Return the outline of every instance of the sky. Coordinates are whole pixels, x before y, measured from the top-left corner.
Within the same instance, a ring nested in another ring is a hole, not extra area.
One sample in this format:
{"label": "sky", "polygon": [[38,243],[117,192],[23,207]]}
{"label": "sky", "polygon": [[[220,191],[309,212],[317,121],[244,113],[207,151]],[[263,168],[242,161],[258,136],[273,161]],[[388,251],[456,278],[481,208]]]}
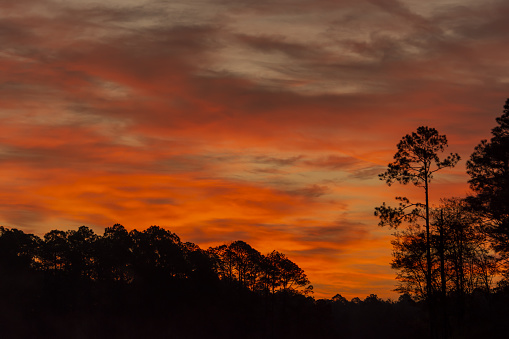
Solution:
{"label": "sky", "polygon": [[396,272],[390,269],[392,230],[378,227],[372,211],[383,202],[395,203],[393,197],[404,195],[418,202],[424,193],[413,186],[387,186],[377,177],[391,161],[400,138],[422,126],[434,127],[449,140],[448,152],[458,152],[463,159],[454,169],[438,172],[431,185],[431,201],[435,204],[442,198],[469,194],[465,162],[481,139],[488,138],[509,93],[509,3],[505,0],[334,0],[202,0],[100,0],[0,0],[0,225],[42,235],[52,229],[73,229],[86,224],[100,234],[115,222],[138,231],[157,224],[204,248],[242,239],[264,254],[278,249],[305,270],[314,287],[316,298],[329,298],[338,293],[348,298],[376,295],[395,299]]}

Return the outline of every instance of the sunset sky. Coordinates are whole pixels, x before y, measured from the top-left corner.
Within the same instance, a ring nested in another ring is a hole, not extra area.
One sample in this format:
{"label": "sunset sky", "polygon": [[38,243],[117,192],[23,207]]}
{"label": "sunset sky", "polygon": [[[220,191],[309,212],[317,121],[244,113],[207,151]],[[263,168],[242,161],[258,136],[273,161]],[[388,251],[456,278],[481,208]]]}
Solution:
{"label": "sunset sky", "polygon": [[377,177],[392,159],[399,139],[422,125],[434,127],[449,140],[448,152],[458,152],[463,158],[455,169],[437,173],[431,187],[431,199],[435,204],[440,197],[466,196],[468,189],[465,161],[482,138],[488,138],[509,92],[509,6],[508,0],[379,0],[271,0],[105,0],[98,2],[83,0],[0,0],[0,225],[18,228],[41,236],[51,229],[74,229],[85,224],[102,235],[104,228],[119,223],[132,230],[159,225],[204,248],[242,239],[264,254],[274,249],[284,253],[305,270],[315,289],[315,298],[330,297],[338,293],[348,298],[376,293],[381,297],[397,298],[395,272],[391,268],[391,230],[378,228],[373,208],[402,194],[419,201],[424,193],[412,186],[387,186]]}

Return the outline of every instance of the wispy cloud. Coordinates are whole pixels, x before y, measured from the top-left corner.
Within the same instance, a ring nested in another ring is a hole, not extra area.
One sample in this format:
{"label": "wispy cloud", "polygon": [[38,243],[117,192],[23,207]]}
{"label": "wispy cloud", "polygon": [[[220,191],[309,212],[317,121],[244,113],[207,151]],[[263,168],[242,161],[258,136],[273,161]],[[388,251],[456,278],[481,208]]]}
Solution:
{"label": "wispy cloud", "polygon": [[[420,125],[431,125],[449,137],[450,149],[466,158],[481,139],[487,137],[506,97],[509,74],[506,58],[509,8],[505,1],[488,2],[443,0],[431,3],[410,0],[358,1],[184,1],[131,1],[109,0],[103,2],[31,0],[13,2],[0,0],[0,98],[0,188],[0,223],[42,233],[54,228],[87,224],[97,229],[118,222],[134,229],[156,224],[173,228],[182,238],[207,246],[241,238],[262,250],[279,249],[296,257],[317,287],[317,296],[363,293],[369,289],[388,296],[390,244],[378,231],[372,208],[398,194],[384,187],[376,177],[392,159],[397,141]],[[435,188],[436,194],[465,194],[467,188],[462,168],[449,173]],[[369,270],[355,270],[355,264],[364,265]]]}

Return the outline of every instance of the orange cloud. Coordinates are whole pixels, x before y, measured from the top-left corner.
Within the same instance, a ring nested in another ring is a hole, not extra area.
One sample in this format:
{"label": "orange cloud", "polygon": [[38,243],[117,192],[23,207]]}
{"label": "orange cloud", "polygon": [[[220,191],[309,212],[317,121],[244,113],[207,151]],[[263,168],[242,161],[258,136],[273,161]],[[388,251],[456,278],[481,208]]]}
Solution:
{"label": "orange cloud", "polygon": [[[482,138],[487,138],[507,94],[506,40],[508,4],[499,0],[486,7],[473,1],[461,2],[462,7],[437,4],[416,7],[417,2],[301,1],[291,5],[262,1],[215,1],[195,7],[193,3],[177,1],[173,7],[153,0],[138,8],[116,1],[67,3],[44,1],[0,2],[2,12],[0,65],[1,77],[0,126],[0,223],[41,234],[53,228],[75,227],[86,223],[98,232],[117,221],[129,228],[143,228],[155,224],[171,228],[184,239],[206,247],[242,238],[264,253],[274,249],[285,252],[307,272],[318,296],[376,294],[393,297],[394,273],[390,271],[390,230],[377,228],[372,208],[403,194],[415,201],[422,200],[423,191],[409,186],[386,186],[376,177],[391,160],[401,137],[422,125],[432,126],[448,136],[451,152],[459,152],[465,160]],[[438,173],[430,188],[433,204],[445,196],[467,194],[464,160],[455,170]]]}

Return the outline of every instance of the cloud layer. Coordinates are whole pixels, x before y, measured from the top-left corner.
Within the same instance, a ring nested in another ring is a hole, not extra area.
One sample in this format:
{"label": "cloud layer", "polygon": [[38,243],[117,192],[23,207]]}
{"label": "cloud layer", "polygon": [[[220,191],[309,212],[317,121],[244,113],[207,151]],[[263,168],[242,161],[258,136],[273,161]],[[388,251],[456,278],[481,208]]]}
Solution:
{"label": "cloud layer", "polygon": [[[41,234],[54,228],[72,228],[85,224],[100,230],[117,222],[129,228],[145,228],[155,223],[172,229],[184,239],[205,247],[241,238],[263,252],[275,249],[287,253],[308,272],[318,297],[329,297],[337,293],[350,297],[372,293],[393,297],[394,273],[390,271],[390,231],[377,228],[372,208],[403,193],[419,199],[421,192],[409,187],[386,187],[376,177],[392,159],[398,139],[422,125],[432,126],[448,136],[451,150],[467,158],[481,139],[488,137],[508,93],[509,76],[508,65],[509,7],[505,1],[436,1],[429,5],[418,1],[270,1],[105,1],[101,2],[32,0],[14,2],[2,0],[0,4],[0,114],[2,121],[0,125],[0,223]],[[442,196],[463,195],[468,191],[463,161],[456,170],[437,176],[431,197],[436,201]]]}

